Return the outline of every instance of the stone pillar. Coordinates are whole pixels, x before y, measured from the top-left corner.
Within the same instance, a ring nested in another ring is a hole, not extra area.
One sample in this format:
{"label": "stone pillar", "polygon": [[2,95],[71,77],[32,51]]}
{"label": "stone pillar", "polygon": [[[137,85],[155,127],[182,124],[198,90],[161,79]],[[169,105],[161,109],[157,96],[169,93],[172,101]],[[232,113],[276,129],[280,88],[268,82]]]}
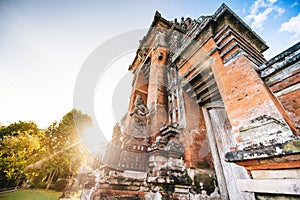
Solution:
{"label": "stone pillar", "polygon": [[168,56],[169,52],[167,48],[163,46],[159,45],[152,51],[151,62],[151,66],[149,78],[148,94],[147,105],[150,111],[150,136],[156,136],[159,134],[159,130],[166,122],[168,117],[167,112],[167,95],[166,86],[167,82],[166,72]]}

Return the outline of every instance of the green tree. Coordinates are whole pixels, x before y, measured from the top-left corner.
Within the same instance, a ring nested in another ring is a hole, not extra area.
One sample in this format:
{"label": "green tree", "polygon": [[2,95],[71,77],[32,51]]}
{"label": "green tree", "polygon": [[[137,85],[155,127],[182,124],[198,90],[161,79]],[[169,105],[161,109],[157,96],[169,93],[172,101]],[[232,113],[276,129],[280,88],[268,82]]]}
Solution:
{"label": "green tree", "polygon": [[48,174],[46,179],[47,183],[47,190],[55,177],[60,178],[69,178],[75,174],[76,174],[83,161],[87,156],[87,152],[81,142],[80,133],[86,129],[92,126],[92,121],[91,117],[75,109],[73,109],[65,115],[59,123],[55,122],[48,127],[45,131],[46,136],[44,141],[47,148],[46,153],[44,157],[48,159],[43,163],[44,169],[43,167],[44,172]]}
{"label": "green tree", "polygon": [[47,183],[47,188],[49,188],[50,184],[61,178],[69,178],[76,174],[83,161],[88,158],[89,155],[80,140],[80,133],[88,127],[92,127],[92,122],[91,117],[75,109],[74,109],[64,115],[61,121],[52,123],[49,127],[44,130],[39,129],[37,125],[32,121],[28,122],[19,121],[8,126],[0,126],[0,185],[5,187],[18,185],[20,183],[25,179],[30,180],[39,185]]}
{"label": "green tree", "polygon": [[19,121],[19,122],[15,122],[11,124],[8,126],[1,126],[0,129],[0,137],[2,140],[4,136],[11,135],[18,135],[18,133],[26,131],[30,134],[33,135],[41,130],[39,128],[34,121]]}
{"label": "green tree", "polygon": [[43,131],[39,129],[37,125],[33,121],[27,122],[20,121],[10,125],[6,127],[2,126],[0,130],[1,139],[0,146],[0,167],[1,165],[0,179],[1,185],[5,187],[17,186],[23,179],[27,179],[31,177],[34,171],[28,169],[27,167],[33,163],[37,162],[41,153],[46,149],[42,145],[41,140],[42,142],[45,135]]}

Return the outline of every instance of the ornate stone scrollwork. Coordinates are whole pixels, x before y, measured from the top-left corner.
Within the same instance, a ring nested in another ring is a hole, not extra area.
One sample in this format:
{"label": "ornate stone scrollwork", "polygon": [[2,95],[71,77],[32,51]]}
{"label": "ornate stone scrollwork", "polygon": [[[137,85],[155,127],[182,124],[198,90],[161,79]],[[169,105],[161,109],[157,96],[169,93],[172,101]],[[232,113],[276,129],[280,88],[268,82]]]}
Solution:
{"label": "ornate stone scrollwork", "polygon": [[155,192],[152,192],[151,190],[145,194],[145,199],[148,200],[161,200],[162,198],[162,196],[159,191]]}
{"label": "ornate stone scrollwork", "polygon": [[144,59],[145,61],[145,59],[147,56],[147,48],[141,48],[138,53],[138,60],[142,62]]}
{"label": "ornate stone scrollwork", "polygon": [[179,136],[178,134],[172,139],[170,139],[165,149],[166,151],[173,152],[178,154],[182,154],[184,153],[184,149],[182,144],[179,140]]}
{"label": "ornate stone scrollwork", "polygon": [[173,32],[172,33],[170,41],[171,45],[175,46],[173,48],[175,49],[180,47],[181,43],[181,41],[182,35],[175,31]]}

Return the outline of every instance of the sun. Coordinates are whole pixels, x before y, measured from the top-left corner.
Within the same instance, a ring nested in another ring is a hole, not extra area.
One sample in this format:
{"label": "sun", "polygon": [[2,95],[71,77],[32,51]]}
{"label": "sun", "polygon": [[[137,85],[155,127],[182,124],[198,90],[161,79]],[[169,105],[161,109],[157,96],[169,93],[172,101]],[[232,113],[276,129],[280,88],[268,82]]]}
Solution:
{"label": "sun", "polygon": [[94,126],[92,127],[88,127],[83,130],[85,131],[81,131],[79,134],[82,142],[91,153],[99,153],[103,151],[104,149],[105,144],[107,143],[105,138],[103,138],[103,137],[99,130],[97,130]]}

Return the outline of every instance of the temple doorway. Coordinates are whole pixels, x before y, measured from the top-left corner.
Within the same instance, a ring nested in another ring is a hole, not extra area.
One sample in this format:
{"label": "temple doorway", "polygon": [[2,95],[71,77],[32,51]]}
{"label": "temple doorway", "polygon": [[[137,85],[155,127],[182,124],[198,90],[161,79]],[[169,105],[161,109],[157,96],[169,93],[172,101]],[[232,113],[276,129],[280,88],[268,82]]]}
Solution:
{"label": "temple doorway", "polygon": [[254,199],[254,195],[251,193],[239,192],[237,185],[237,179],[245,179],[249,178],[248,174],[244,168],[231,163],[225,162],[225,154],[231,150],[229,149],[236,146],[236,142],[235,137],[233,132],[222,101],[218,101],[205,104],[202,108],[205,120],[205,123],[207,132],[207,136],[211,150],[212,157],[219,188],[221,197],[223,199]]}

